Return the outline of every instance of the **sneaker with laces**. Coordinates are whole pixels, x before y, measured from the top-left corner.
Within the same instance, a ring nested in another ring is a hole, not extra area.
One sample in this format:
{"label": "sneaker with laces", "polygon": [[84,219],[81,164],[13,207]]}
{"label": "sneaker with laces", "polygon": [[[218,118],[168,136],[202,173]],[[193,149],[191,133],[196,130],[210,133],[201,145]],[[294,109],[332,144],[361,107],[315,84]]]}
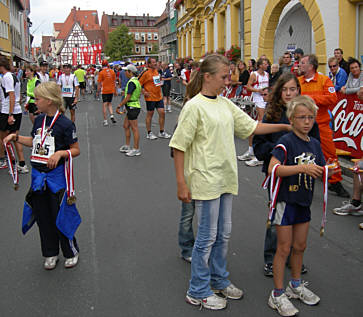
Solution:
{"label": "sneaker with laces", "polygon": [[182,256],[182,259],[187,262],[190,263],[192,262],[192,257],[190,256]]}
{"label": "sneaker with laces", "polygon": [[255,156],[252,154],[247,150],[245,153],[239,156],[237,156],[237,159],[241,161],[245,161],[250,160]]}
{"label": "sneaker with laces", "polygon": [[115,120],[113,115],[109,117],[111,118],[110,119],[113,124],[116,124],[116,120]]}
{"label": "sneaker with laces", "polygon": [[45,257],[44,265],[44,269],[49,270],[51,270],[55,268],[57,264],[58,260],[58,256],[54,256],[50,257]]}
{"label": "sneaker with laces", "polygon": [[329,184],[328,189],[331,191],[335,192],[339,197],[348,198],[350,197],[349,193],[347,192],[341,183],[342,182],[336,182],[338,183]]}
{"label": "sneaker with laces", "polygon": [[271,263],[266,263],[264,266],[264,275],[268,277],[273,277],[273,264]]}
{"label": "sneaker with laces", "polygon": [[8,166],[7,161],[5,160],[1,160],[0,163],[0,169],[6,169]]}
{"label": "sneaker with laces", "polygon": [[128,145],[122,145],[119,150],[121,153],[126,153],[131,150],[131,147]]}
{"label": "sneaker with laces", "polygon": [[286,295],[287,294],[282,294],[281,296],[275,297],[274,295],[274,291],[272,290],[268,301],[268,305],[273,309],[278,311],[278,313],[282,316],[294,316],[298,314],[298,309],[294,306]]}
{"label": "sneaker with laces", "polygon": [[108,121],[106,120],[103,121],[103,126],[108,126]]}
{"label": "sneaker with laces", "polygon": [[341,207],[335,208],[333,209],[333,213],[340,216],[353,215],[354,215],[360,211],[362,206],[361,205],[361,204],[358,206],[357,207],[352,204],[351,201],[344,201]]}
{"label": "sneaker with laces", "polygon": [[254,155],[253,158],[251,160],[247,161],[245,161],[245,164],[248,166],[253,167],[261,165],[263,165],[263,161],[259,161]]}
{"label": "sneaker with laces", "polygon": [[27,165],[21,166],[18,164],[17,165],[18,172],[24,174],[29,173],[29,167],[28,169]]}
{"label": "sneaker with laces", "polygon": [[140,149],[132,149],[126,153],[126,156],[132,157],[135,156],[140,156],[141,154],[141,153]]}
{"label": "sneaker with laces", "polygon": [[164,131],[163,132],[159,132],[158,135],[159,138],[169,139],[171,136],[171,135]]}
{"label": "sneaker with laces", "polygon": [[75,256],[71,258],[67,258],[65,261],[64,266],[66,268],[72,268],[76,266],[78,264],[79,254],[76,254]]}
{"label": "sneaker with laces", "polygon": [[147,134],[147,139],[154,140],[158,138],[152,133],[154,132],[151,132]]}
{"label": "sneaker with laces", "polygon": [[363,230],[363,222],[359,224],[359,228],[362,230]]}
{"label": "sneaker with laces", "polygon": [[291,298],[299,299],[304,303],[311,306],[319,304],[320,298],[306,287],[309,284],[305,281],[302,281],[299,287],[295,288],[293,288],[290,281],[286,289],[286,295]]}
{"label": "sneaker with laces", "polygon": [[235,286],[232,283],[224,289],[220,290],[212,289],[212,291],[216,294],[220,294],[229,299],[233,299],[237,300],[242,298],[243,296],[243,291]]}
{"label": "sneaker with laces", "polygon": [[214,310],[220,310],[225,308],[227,304],[227,300],[226,299],[221,297],[214,294],[206,298],[200,299],[194,298],[187,294],[185,299],[187,303],[191,304],[192,305],[204,307],[204,308]]}

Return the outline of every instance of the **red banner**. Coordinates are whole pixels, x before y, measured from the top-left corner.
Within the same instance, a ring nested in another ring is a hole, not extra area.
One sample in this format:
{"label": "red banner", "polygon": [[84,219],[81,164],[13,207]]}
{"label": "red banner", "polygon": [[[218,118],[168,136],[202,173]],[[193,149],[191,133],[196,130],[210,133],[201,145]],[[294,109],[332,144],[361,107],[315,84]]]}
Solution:
{"label": "red banner", "polygon": [[334,118],[335,131],[334,138],[336,148],[351,152],[353,157],[358,158],[362,158],[363,156],[363,101],[358,98],[357,94],[346,95],[341,93],[337,93],[338,98],[338,102],[332,111]]}
{"label": "red banner", "polygon": [[72,62],[73,66],[76,66],[77,64],[77,49],[78,48],[74,47],[72,53]]}
{"label": "red banner", "polygon": [[83,63],[81,64],[88,65],[89,63],[89,58],[88,47],[83,47],[81,48],[83,55]]}

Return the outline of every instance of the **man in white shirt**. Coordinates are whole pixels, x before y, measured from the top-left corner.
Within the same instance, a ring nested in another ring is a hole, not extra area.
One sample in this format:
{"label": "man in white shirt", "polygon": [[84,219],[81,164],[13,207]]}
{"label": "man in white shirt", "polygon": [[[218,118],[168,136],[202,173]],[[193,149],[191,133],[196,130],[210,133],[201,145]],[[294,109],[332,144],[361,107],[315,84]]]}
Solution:
{"label": "man in white shirt", "polygon": [[[20,83],[16,76],[10,72],[10,61],[4,56],[0,56],[0,72],[3,76],[1,80],[1,91],[0,95],[1,101],[0,124],[0,134],[1,142],[10,133],[18,133],[21,124],[22,114],[22,110],[20,104]],[[20,143],[14,142],[15,147],[18,155],[19,162],[17,166],[18,171],[22,173],[28,173],[29,170],[25,163],[22,145]],[[7,166],[3,147],[1,145],[0,150],[0,167],[4,168]]]}
{"label": "man in white shirt", "polygon": [[46,82],[50,81],[49,80],[48,67],[48,63],[44,61],[40,63],[40,70],[37,74],[37,76],[39,79],[41,83]]}

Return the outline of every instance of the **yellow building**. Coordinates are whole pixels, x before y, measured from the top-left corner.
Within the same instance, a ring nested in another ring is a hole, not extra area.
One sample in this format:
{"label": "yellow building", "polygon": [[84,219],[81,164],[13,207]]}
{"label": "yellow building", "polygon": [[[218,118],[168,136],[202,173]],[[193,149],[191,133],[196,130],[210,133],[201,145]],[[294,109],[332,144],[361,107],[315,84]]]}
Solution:
{"label": "yellow building", "polygon": [[207,52],[223,49],[228,50],[233,45],[241,46],[243,59],[256,58],[265,53],[271,61],[277,62],[279,57],[287,50],[292,51],[296,48],[303,48],[305,53],[313,53],[318,56],[320,63],[320,71],[327,72],[326,64],[327,58],[333,55],[334,49],[339,47],[343,49],[345,57],[352,56],[363,59],[363,1],[358,0],[239,0],[178,0],[176,4],[178,11],[177,36],[178,40],[178,57],[185,57],[189,56],[197,60]]}
{"label": "yellow building", "polygon": [[0,0],[0,53],[9,57],[11,57],[12,46],[11,43],[10,29],[9,24],[10,24],[9,7],[9,0]]}

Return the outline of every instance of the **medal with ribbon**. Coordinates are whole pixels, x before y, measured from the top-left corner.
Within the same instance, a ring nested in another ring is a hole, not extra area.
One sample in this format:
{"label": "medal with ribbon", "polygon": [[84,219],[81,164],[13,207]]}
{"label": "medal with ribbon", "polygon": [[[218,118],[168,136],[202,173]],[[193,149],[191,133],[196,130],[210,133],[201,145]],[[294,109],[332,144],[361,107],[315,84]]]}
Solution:
{"label": "medal with ribbon", "polygon": [[40,148],[39,146],[38,153],[41,155],[45,155],[46,152],[44,146],[43,146],[46,139],[47,135],[54,125],[56,121],[60,115],[60,113],[57,109],[57,111],[51,122],[51,123],[47,130],[46,127],[46,120],[47,116],[45,114],[43,121],[40,138],[41,136],[40,144]]}
{"label": "medal with ribbon", "polygon": [[68,156],[68,161],[64,164],[66,180],[67,192],[67,204],[69,205],[73,205],[76,201],[75,191],[74,186],[73,165],[73,160],[72,155],[70,150],[67,150]]}
{"label": "medal with ribbon", "polygon": [[18,174],[16,158],[13,146],[11,143],[4,143],[4,145],[7,157],[9,169],[11,176],[13,180],[14,186],[14,190],[18,190],[19,186],[19,178]]}

